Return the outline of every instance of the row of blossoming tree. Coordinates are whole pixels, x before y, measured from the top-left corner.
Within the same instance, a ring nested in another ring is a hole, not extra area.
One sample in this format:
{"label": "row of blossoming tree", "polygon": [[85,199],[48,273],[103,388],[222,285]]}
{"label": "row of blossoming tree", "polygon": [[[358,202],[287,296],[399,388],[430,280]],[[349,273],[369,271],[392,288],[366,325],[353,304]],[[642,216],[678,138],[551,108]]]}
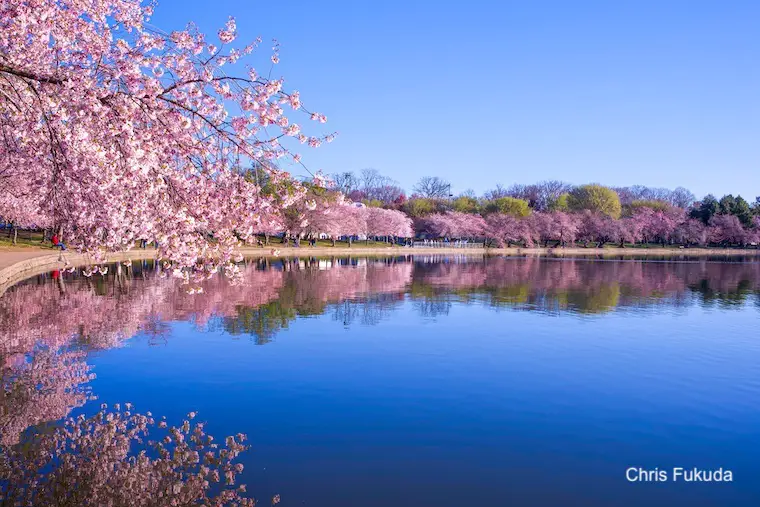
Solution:
{"label": "row of blossoming tree", "polygon": [[705,200],[690,207],[681,207],[659,199],[623,201],[615,190],[598,185],[583,185],[559,196],[539,211],[526,200],[507,196],[493,198],[472,212],[447,211],[419,216],[415,221],[416,230],[435,237],[462,237],[485,238],[499,245],[550,246],[563,246],[580,242],[585,246],[612,243],[622,246],[639,243],[674,244],[686,246],[744,246],[760,242],[760,215],[755,215],[749,206],[737,206],[738,199]]}
{"label": "row of blossoming tree", "polygon": [[350,243],[353,237],[361,237],[367,239],[371,237],[381,237],[391,242],[395,242],[397,238],[408,238],[413,236],[412,220],[401,211],[376,207],[357,206],[340,192],[330,188],[329,182],[317,175],[312,182],[305,184],[306,192],[291,206],[271,215],[269,221],[263,229],[256,230],[268,239],[269,235],[278,234],[292,237],[297,244],[301,237],[314,238],[322,236],[330,238],[333,242],[340,238],[346,238]]}
{"label": "row of blossoming tree", "polygon": [[755,218],[753,227],[744,227],[736,217],[731,215],[717,215],[706,225],[699,220],[689,217],[685,211],[680,209],[658,210],[643,208],[630,216],[616,219],[601,213],[588,210],[576,213],[559,211],[551,212],[537,212],[523,217],[504,213],[496,213],[483,216],[452,211],[422,217],[416,221],[417,230],[434,237],[461,238],[484,238],[498,246],[523,245],[527,247],[542,246],[565,246],[580,243],[584,246],[602,246],[609,242],[623,247],[627,244],[654,243],[666,245],[699,246],[713,245],[728,246],[747,246],[760,242],[760,219]]}

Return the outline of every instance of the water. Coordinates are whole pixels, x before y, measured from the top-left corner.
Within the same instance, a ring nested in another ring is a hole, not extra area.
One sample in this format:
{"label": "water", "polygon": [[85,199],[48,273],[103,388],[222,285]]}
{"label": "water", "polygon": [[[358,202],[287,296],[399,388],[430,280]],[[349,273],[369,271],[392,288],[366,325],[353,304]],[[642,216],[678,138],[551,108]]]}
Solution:
{"label": "water", "polygon": [[[258,499],[280,494],[284,506],[502,506],[757,506],[760,502],[760,263],[743,262],[433,257],[409,259],[318,259],[250,262],[241,287],[215,277],[195,296],[147,261],[87,277],[80,272],[41,276],[8,290],[0,299],[0,350],[6,396],[0,400],[0,443],[23,442],[67,415],[94,414],[102,403],[128,402],[178,423],[192,409],[216,437],[246,432],[253,447],[239,459],[246,466],[239,478]],[[628,467],[673,471],[673,467],[732,470],[733,482],[627,482]]]}

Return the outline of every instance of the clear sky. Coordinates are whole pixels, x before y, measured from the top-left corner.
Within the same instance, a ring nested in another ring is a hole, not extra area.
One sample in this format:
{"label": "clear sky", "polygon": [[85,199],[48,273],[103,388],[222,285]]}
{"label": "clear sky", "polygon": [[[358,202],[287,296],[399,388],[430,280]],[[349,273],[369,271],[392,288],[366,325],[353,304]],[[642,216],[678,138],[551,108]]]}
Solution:
{"label": "clear sky", "polygon": [[[451,181],[453,193],[471,188],[479,194],[497,184],[528,183],[556,178],[573,183],[597,182],[617,186],[637,184],[662,187],[686,186],[697,195],[739,193],[752,201],[760,190],[760,1],[512,1],[383,0],[262,2],[257,0],[160,0],[152,23],[166,30],[182,28],[187,21],[195,21],[204,32],[215,34],[230,15],[235,15],[241,40],[278,38],[283,48],[276,73],[285,77],[287,87],[300,90],[304,104],[327,115],[330,127],[341,134],[334,143],[302,153],[308,168],[330,173],[374,167],[409,189],[422,176],[435,174]],[[262,65],[270,54],[266,50],[258,56]]]}

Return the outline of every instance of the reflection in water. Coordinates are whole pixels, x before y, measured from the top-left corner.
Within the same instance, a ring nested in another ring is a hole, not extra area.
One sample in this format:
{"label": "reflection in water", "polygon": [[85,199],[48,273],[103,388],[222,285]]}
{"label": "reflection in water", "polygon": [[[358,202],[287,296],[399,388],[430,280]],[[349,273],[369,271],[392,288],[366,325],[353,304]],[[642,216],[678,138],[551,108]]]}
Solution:
{"label": "reflection in water", "polygon": [[232,335],[250,334],[257,343],[266,343],[298,316],[322,315],[330,304],[349,298],[367,298],[350,304],[341,317],[336,305],[336,316],[347,325],[359,318],[362,323],[377,323],[390,307],[382,301],[386,293],[395,293],[398,299],[411,279],[412,264],[392,261],[370,262],[360,261],[344,266],[337,261],[318,261],[289,260],[271,265],[265,262],[248,265],[241,283],[232,285],[221,276],[211,278],[200,285],[200,292],[190,294],[180,280],[164,274],[157,263],[134,263],[129,269],[121,265],[113,266],[105,276],[88,277],[76,272],[65,278],[57,272],[52,278],[40,277],[9,290],[0,300],[0,372],[2,379],[0,406],[0,443],[16,443],[22,431],[41,422],[60,419],[90,398],[86,383],[91,375],[84,360],[86,352],[117,347],[125,340],[141,332],[157,345],[169,335],[171,321],[190,321],[200,327],[219,326]]}
{"label": "reflection in water", "polygon": [[376,323],[408,294],[424,317],[447,314],[450,301],[486,300],[490,305],[548,312],[573,312],[589,314],[657,306],[682,307],[697,303],[729,307],[757,299],[760,288],[760,263],[676,262],[557,260],[534,258],[504,258],[470,259],[422,260],[291,260],[253,263],[245,268],[242,284],[232,285],[219,275],[202,283],[200,294],[189,294],[179,280],[163,274],[157,264],[143,262],[128,269],[118,265],[103,276],[84,277],[77,273],[52,279],[43,276],[10,289],[0,300],[0,354],[5,362],[42,344],[55,350],[71,346],[83,346],[89,349],[108,349],[141,332],[159,341],[168,333],[167,321],[190,321],[201,327],[214,323],[232,334],[249,334],[259,343],[267,343],[294,318],[330,312],[343,325]]}
{"label": "reflection in water", "polygon": [[179,426],[169,428],[164,420],[156,422],[150,413],[144,415],[132,413],[128,404],[123,411],[119,405],[110,411],[103,407],[94,417],[69,419],[62,426],[28,439],[23,446],[5,447],[0,460],[0,499],[3,505],[46,506],[126,506],[139,505],[165,506],[200,505],[215,506],[230,505],[253,507],[256,503],[245,496],[245,485],[236,485],[236,477],[243,469],[243,465],[234,461],[246,448],[244,435],[230,436],[219,446],[205,432],[203,423],[192,424],[193,413]]}
{"label": "reflection in water", "polygon": [[[91,467],[124,466],[124,482],[143,477],[155,479],[154,495],[166,487],[200,499],[208,491],[200,486],[208,470],[199,468],[196,475],[178,475],[174,469],[158,470],[156,462],[127,461],[127,452],[150,418],[137,419],[125,413],[117,416],[119,424],[103,419],[89,423],[85,432],[72,427],[45,430],[47,423],[59,421],[94,397],[87,386],[92,374],[86,362],[88,352],[116,347],[138,333],[154,344],[165,343],[171,336],[171,321],[189,321],[201,329],[218,329],[234,336],[249,336],[257,344],[268,343],[297,318],[327,314],[344,326],[375,325],[387,319],[408,299],[419,317],[435,319],[447,315],[454,304],[475,304],[553,314],[595,314],[668,308],[683,309],[695,305],[733,308],[760,301],[760,263],[604,261],[528,258],[413,258],[376,260],[312,259],[250,262],[245,266],[241,284],[233,285],[219,275],[205,281],[198,292],[191,295],[178,279],[166,275],[158,263],[146,262],[112,266],[105,275],[84,276],[81,271],[38,277],[10,289],[0,299],[0,444],[3,448],[0,482],[6,488],[18,481],[30,481],[32,471],[19,466],[19,462],[36,463],[29,455],[61,456],[75,449],[95,449],[109,427],[127,431],[120,446],[100,464],[69,458],[84,474]],[[93,490],[91,496],[108,503]]]}
{"label": "reflection in water", "polygon": [[588,314],[631,309],[639,310],[652,306],[684,307],[694,303],[695,299],[705,305],[717,304],[727,306],[744,303],[760,294],[760,263],[673,262],[559,260],[550,260],[538,258],[495,258],[482,262],[420,262],[415,265],[414,281],[410,291],[412,297],[421,299],[420,310],[431,315],[447,312],[445,303],[453,297],[462,302],[471,297],[482,297],[493,306],[507,306],[525,310],[537,310],[551,313],[567,311]]}
{"label": "reflection in water", "polygon": [[86,384],[92,377],[83,352],[67,351],[55,353],[47,349],[41,349],[28,356],[18,355],[14,357],[15,364],[6,363],[2,371],[2,387],[0,405],[0,445],[6,446],[18,443],[21,433],[27,428],[44,422],[57,420],[67,416],[72,409],[83,405],[91,397]]}

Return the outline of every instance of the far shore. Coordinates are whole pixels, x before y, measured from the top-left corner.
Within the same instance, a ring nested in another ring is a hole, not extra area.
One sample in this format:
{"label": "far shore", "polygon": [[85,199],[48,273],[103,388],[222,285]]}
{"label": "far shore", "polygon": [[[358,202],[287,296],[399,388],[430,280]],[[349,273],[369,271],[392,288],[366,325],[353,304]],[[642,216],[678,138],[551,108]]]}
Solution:
{"label": "far shore", "polygon": [[[300,247],[284,247],[274,244],[263,247],[244,247],[240,251],[245,258],[291,257],[403,256],[410,255],[420,256],[443,255],[490,256],[532,256],[609,258],[618,257],[663,257],[682,258],[760,256],[760,249],[718,248],[670,248],[656,247],[646,248],[634,247],[622,248],[618,247],[588,248],[577,247],[561,248],[448,248],[385,246],[363,247],[358,243],[351,247],[339,246],[333,247],[323,246],[311,247],[305,244]],[[68,251],[62,253],[48,248],[18,247],[1,247],[0,252],[0,296],[8,288],[18,282],[36,275],[66,267],[79,267],[93,264],[92,257]],[[120,262],[128,260],[155,259],[157,252],[153,249],[136,249],[129,251],[108,254],[107,262]]]}

